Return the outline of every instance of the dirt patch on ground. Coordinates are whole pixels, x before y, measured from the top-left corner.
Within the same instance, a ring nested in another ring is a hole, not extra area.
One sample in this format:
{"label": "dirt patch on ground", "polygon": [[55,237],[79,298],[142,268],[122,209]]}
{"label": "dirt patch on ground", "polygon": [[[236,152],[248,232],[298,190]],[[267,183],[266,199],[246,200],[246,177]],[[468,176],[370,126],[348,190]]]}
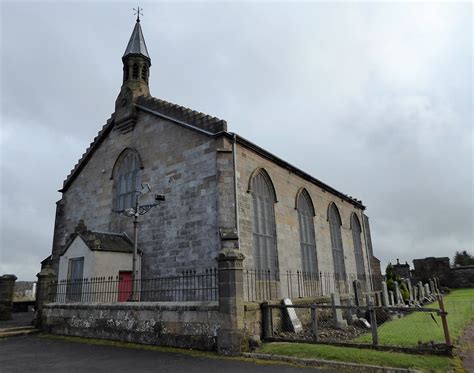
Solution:
{"label": "dirt patch on ground", "polygon": [[466,328],[461,339],[461,350],[460,355],[463,360],[463,367],[466,372],[474,372],[474,321]]}

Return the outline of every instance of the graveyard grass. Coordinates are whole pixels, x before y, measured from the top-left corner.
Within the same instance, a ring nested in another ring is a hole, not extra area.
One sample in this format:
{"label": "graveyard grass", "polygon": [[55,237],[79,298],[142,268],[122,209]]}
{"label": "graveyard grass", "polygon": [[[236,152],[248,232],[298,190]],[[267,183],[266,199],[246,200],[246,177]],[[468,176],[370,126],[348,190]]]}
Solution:
{"label": "graveyard grass", "polygon": [[[427,371],[447,371],[455,366],[461,365],[459,356],[454,358],[429,355],[415,355],[404,353],[332,346],[319,344],[289,343],[265,343],[259,352],[264,353],[307,358],[323,359],[400,368],[415,368]],[[379,325],[378,331],[380,344],[406,346],[410,347],[417,346],[419,339],[423,342],[435,341],[444,342],[444,334],[440,317],[434,314],[437,324],[432,320],[430,313],[420,312]],[[472,308],[474,300],[474,289],[460,289],[452,292],[444,297],[445,308],[448,313],[448,323],[451,338],[455,346],[467,325],[474,319]],[[355,342],[372,344],[371,334],[367,333],[356,339]],[[425,306],[431,308],[437,308],[439,303],[435,302]]]}
{"label": "graveyard grass", "polygon": [[[417,347],[419,342],[426,343],[433,341],[441,344],[445,341],[441,318],[435,313],[419,312],[415,312],[410,315],[384,323],[378,327],[379,344],[386,345],[409,347]],[[452,292],[444,297],[445,308],[448,313],[448,323],[451,339],[454,345],[461,335],[463,330],[473,318],[472,309],[472,302],[474,302],[474,289],[460,289]],[[369,332],[356,339],[355,342],[360,343],[371,343],[372,337]],[[438,308],[438,301],[425,306],[429,308]]]}

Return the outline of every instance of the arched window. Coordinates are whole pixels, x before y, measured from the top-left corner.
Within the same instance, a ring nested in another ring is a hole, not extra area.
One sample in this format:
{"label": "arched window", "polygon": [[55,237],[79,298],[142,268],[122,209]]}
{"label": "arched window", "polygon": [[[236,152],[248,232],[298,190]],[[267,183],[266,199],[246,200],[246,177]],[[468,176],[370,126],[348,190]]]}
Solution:
{"label": "arched window", "polygon": [[361,237],[361,226],[357,216],[354,212],[351,217],[351,223],[353,240],[354,246],[356,266],[357,275],[362,277],[365,273],[364,261],[362,248]]}
{"label": "arched window", "polygon": [[314,218],[314,209],[309,194],[304,188],[297,198],[297,207],[299,224],[301,253],[302,257],[302,268],[305,273],[318,273],[317,255],[316,248],[314,225],[313,216]]}
{"label": "arched window", "polygon": [[135,205],[136,191],[140,181],[139,179],[140,161],[138,154],[135,151],[128,149],[120,155],[114,168],[115,198],[115,211],[122,211]]}
{"label": "arched window", "polygon": [[278,279],[278,262],[276,240],[276,231],[274,211],[274,205],[276,198],[271,181],[267,173],[263,170],[259,170],[258,172],[251,180],[250,190],[252,195],[253,207],[253,249],[255,268],[259,270],[270,270],[273,279]]}
{"label": "arched window", "polygon": [[334,267],[334,271],[336,276],[340,279],[345,278],[346,273],[344,260],[343,243],[342,245],[341,226],[342,224],[339,212],[335,204],[331,203],[329,207],[328,216],[329,223],[330,227],[331,238],[332,252]]}
{"label": "arched window", "polygon": [[132,73],[133,79],[139,79],[139,68],[137,64],[135,64],[137,63],[133,64]]}
{"label": "arched window", "polygon": [[146,82],[147,82],[147,77],[148,79],[147,72],[147,67],[145,66],[143,66],[141,71],[142,75],[142,80]]}

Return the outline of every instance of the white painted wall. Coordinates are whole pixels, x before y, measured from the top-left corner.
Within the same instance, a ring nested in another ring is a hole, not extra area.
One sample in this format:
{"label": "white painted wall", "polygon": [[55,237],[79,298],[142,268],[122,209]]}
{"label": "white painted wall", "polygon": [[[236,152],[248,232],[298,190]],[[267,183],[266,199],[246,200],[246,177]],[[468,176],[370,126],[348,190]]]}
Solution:
{"label": "white painted wall", "polygon": [[[89,278],[101,276],[109,277],[110,276],[117,277],[120,271],[132,271],[132,263],[133,255],[130,253],[124,253],[100,251],[93,251],[89,249],[81,237],[77,236],[64,254],[60,258],[58,280],[63,280],[67,279],[68,265],[68,261],[75,258],[84,257],[84,269],[83,278]],[[140,274],[141,272],[141,256],[138,254],[137,261],[137,268]]]}

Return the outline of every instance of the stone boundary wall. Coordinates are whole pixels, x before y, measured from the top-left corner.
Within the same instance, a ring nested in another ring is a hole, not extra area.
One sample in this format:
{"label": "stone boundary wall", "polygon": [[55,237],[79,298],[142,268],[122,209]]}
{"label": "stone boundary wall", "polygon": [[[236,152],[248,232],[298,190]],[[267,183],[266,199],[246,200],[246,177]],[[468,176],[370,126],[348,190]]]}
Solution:
{"label": "stone boundary wall", "polygon": [[474,265],[469,266],[453,267],[451,268],[452,288],[470,288],[474,287]]}
{"label": "stone boundary wall", "polygon": [[217,332],[219,328],[219,307],[217,302],[183,302],[177,303],[167,302],[139,303],[102,304],[82,303],[61,304],[55,303],[44,304],[42,315],[42,327],[43,331],[54,334],[123,341],[145,344],[197,349],[204,350],[217,350]]}

